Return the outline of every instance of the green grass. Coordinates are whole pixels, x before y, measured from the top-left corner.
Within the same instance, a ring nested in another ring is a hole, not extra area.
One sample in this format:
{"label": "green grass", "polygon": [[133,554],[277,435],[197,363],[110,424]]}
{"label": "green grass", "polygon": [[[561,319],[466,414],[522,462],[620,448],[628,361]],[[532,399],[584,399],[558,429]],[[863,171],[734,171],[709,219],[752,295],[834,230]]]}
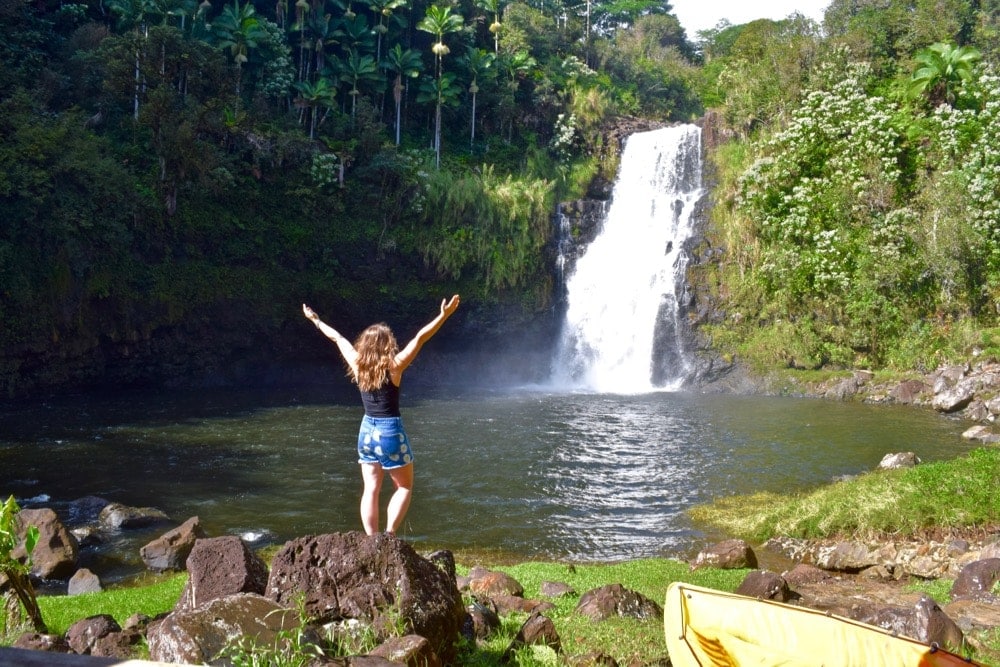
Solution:
{"label": "green grass", "polygon": [[178,600],[187,579],[186,573],[166,575],[148,575],[129,587],[111,588],[101,592],[69,596],[40,596],[39,603],[43,617],[51,634],[63,634],[74,622],[87,617],[102,614],[110,615],[121,625],[133,614],[140,613],[152,617],[171,610]]}
{"label": "green grass", "polygon": [[[493,568],[507,573],[523,585],[526,599],[548,600],[539,593],[543,581],[557,581],[571,585],[577,594],[550,600],[556,607],[544,613],[553,620],[559,634],[563,654],[569,656],[600,652],[612,656],[620,664],[645,664],[666,656],[662,619],[648,619],[612,618],[598,623],[574,612],[581,595],[593,589],[609,584],[618,583],[651,599],[662,607],[667,587],[672,581],[681,581],[728,591],[734,590],[745,577],[748,570],[690,569],[689,565],[679,561],[663,559],[643,559],[619,563],[575,565],[556,563],[532,562],[501,566]],[[502,631],[477,650],[466,649],[462,656],[462,664],[474,667],[501,666],[501,656],[528,615],[514,614],[504,620]],[[517,655],[517,665],[555,665],[554,656],[544,649],[527,649]]]}
{"label": "green grass", "polygon": [[967,455],[952,461],[922,464],[910,469],[871,472],[854,479],[828,485],[807,493],[788,495],[765,493],[724,498],[707,505],[691,508],[690,513],[695,520],[721,529],[728,534],[759,542],[775,535],[809,538],[818,538],[848,535],[875,536],[892,534],[898,537],[913,535],[930,528],[962,528],[990,526],[1000,523],[1000,495],[995,492],[1000,486],[1000,448],[987,447],[974,450]]}

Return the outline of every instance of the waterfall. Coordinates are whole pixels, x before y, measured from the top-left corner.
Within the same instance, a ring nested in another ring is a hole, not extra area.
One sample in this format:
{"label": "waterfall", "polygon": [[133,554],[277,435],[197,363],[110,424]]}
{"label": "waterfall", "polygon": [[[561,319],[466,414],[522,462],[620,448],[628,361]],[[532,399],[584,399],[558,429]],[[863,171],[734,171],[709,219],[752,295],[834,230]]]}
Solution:
{"label": "waterfall", "polygon": [[621,157],[620,168],[602,230],[566,277],[566,315],[552,375],[553,384],[569,388],[611,393],[632,393],[678,389],[694,366],[689,353],[684,349],[682,301],[687,261],[684,245],[691,234],[694,208],[702,194],[701,129],[691,124],[634,134],[627,139]]}

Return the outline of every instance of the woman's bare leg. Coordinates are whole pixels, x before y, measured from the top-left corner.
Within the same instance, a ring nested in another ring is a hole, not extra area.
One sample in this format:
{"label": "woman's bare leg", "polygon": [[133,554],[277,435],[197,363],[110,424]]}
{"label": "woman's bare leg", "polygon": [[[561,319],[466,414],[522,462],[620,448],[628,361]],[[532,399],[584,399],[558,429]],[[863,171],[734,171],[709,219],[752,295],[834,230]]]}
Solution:
{"label": "woman's bare leg", "polygon": [[362,523],[366,534],[372,535],[378,532],[379,518],[379,498],[383,472],[381,465],[377,464],[361,463],[361,469],[363,484],[363,489],[360,504],[360,511]]}
{"label": "woman's bare leg", "polygon": [[414,476],[412,463],[403,467],[390,469],[388,472],[396,488],[390,499],[387,509],[387,532],[395,533],[402,523],[408,509],[412,495]]}

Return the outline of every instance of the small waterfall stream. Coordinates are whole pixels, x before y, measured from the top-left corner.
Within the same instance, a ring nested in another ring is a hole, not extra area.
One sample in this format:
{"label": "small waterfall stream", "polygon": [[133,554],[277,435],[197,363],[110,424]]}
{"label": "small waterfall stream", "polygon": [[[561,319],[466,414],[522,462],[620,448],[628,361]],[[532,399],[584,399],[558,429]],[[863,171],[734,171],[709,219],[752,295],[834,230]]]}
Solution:
{"label": "small waterfall stream", "polygon": [[678,389],[694,367],[691,356],[684,348],[681,303],[687,263],[684,245],[693,230],[692,219],[695,206],[702,194],[701,131],[696,125],[683,125],[630,135],[626,142],[611,202],[602,230],[566,278],[567,310],[552,375],[554,384],[588,391],[628,394]]}

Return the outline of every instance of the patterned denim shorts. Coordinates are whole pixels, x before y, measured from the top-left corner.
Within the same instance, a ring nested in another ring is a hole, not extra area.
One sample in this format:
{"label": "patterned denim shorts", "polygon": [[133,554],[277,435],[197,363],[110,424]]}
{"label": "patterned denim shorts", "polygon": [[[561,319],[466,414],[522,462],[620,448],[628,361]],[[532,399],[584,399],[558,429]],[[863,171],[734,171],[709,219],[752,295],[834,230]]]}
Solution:
{"label": "patterned denim shorts", "polygon": [[413,456],[408,437],[405,431],[400,417],[370,417],[366,415],[362,421],[358,438],[358,447],[359,463],[366,464],[379,464],[385,469],[400,468],[413,462]]}

